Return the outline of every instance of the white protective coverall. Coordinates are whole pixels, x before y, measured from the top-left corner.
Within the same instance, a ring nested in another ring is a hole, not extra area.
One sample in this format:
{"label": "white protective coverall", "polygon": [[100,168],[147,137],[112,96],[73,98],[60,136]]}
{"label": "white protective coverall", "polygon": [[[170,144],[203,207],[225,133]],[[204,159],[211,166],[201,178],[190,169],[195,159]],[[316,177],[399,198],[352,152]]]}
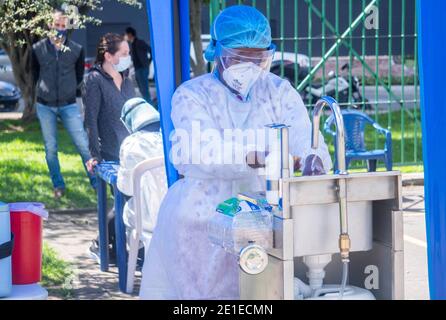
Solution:
{"label": "white protective coverall", "polygon": [[[256,174],[256,170],[251,168],[246,164],[184,164],[175,164],[177,170],[185,177],[175,183],[169,190],[161,205],[156,228],[145,260],[140,295],[141,299],[239,299],[238,269],[237,258],[209,242],[207,231],[207,222],[219,203],[242,192],[265,190],[265,178]],[[300,96],[289,82],[270,73],[257,81],[251,90],[249,102],[244,103],[238,100],[217,78],[214,74],[210,73],[186,82],[178,88],[173,97],[171,115],[175,129],[183,129],[190,133],[193,122],[199,122],[201,130],[212,128],[220,132],[224,129],[264,129],[265,124],[280,123],[290,125],[290,153],[303,159],[310,154],[316,154],[320,157],[327,172],[331,169],[332,163],[325,143],[321,134],[318,150],[311,150],[311,125],[307,111]],[[238,144],[233,147],[234,152],[241,152],[245,155],[256,147]],[[200,142],[201,150],[205,150],[210,141],[195,141],[195,145]],[[222,139],[211,143],[226,144]]]}
{"label": "white protective coverall", "polygon": [[[133,169],[142,161],[163,156],[163,146],[161,134],[160,132],[137,131],[126,138],[123,142],[120,149],[120,166],[118,172],[117,186],[120,191],[131,198],[134,194],[133,189]],[[146,247],[150,242],[153,230],[155,226],[160,205],[167,189],[167,184],[164,165],[163,167],[154,172],[145,173],[141,180],[142,204],[142,237]],[[134,201],[132,197],[125,205],[123,215],[125,225],[128,233],[135,228]]]}

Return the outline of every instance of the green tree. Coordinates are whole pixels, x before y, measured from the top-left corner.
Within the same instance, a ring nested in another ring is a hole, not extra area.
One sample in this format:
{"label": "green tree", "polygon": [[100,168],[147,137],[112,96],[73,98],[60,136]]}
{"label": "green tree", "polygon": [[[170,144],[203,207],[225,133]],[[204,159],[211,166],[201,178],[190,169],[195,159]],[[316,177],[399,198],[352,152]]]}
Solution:
{"label": "green tree", "polygon": [[[70,24],[72,29],[79,28],[85,28],[87,23],[100,24],[101,21],[89,15],[94,10],[101,10],[102,0],[0,0],[0,46],[7,54],[10,58],[15,79],[22,93],[25,103],[25,108],[22,119],[26,121],[34,118],[35,89],[33,85],[31,59],[32,45],[40,39],[48,36],[53,32],[49,30],[48,26],[52,19],[52,13],[55,8],[64,8],[70,19]],[[135,6],[142,7],[138,0],[115,0],[115,1]]]}

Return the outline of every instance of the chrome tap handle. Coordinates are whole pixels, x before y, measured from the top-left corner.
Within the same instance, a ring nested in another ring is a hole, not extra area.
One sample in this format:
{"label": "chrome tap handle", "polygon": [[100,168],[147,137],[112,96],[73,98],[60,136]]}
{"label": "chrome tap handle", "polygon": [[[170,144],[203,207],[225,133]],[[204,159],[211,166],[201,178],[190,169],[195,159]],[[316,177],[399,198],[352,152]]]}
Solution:
{"label": "chrome tap handle", "polygon": [[336,159],[338,168],[336,174],[347,174],[345,155],[345,132],[343,119],[341,110],[336,100],[331,97],[326,96],[318,100],[315,106],[313,111],[312,126],[312,148],[317,150],[319,143],[319,138],[320,118],[323,110],[325,106],[329,106],[332,111],[336,128],[336,141],[337,159]]}

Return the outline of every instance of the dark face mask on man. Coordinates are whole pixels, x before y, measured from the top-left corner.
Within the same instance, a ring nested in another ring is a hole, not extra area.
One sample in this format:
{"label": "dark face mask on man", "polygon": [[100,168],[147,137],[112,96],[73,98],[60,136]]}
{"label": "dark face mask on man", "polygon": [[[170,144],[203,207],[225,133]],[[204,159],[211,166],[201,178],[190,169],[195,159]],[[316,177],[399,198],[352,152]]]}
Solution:
{"label": "dark face mask on man", "polygon": [[61,39],[66,39],[68,35],[68,30],[66,29],[56,29],[56,38]]}

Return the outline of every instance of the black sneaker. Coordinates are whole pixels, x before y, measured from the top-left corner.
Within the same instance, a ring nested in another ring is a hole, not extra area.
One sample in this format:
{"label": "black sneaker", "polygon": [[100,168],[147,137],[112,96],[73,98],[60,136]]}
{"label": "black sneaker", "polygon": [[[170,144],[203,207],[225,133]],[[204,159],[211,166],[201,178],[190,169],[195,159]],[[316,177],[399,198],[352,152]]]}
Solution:
{"label": "black sneaker", "polygon": [[[100,264],[100,254],[99,245],[97,240],[92,240],[92,243],[88,251],[91,258],[98,264]],[[109,251],[109,263],[112,264],[116,264],[116,258],[115,251],[110,246]]]}

